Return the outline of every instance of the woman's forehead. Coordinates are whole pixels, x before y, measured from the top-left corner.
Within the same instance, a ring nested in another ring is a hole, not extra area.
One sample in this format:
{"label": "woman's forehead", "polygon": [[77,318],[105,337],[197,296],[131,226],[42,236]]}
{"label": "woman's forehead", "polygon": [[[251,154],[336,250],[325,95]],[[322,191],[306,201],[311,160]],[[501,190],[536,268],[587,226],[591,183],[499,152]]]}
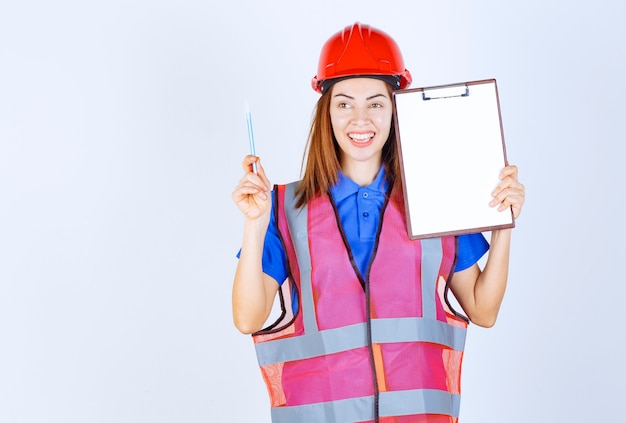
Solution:
{"label": "woman's forehead", "polygon": [[345,94],[349,95],[353,94],[366,97],[377,94],[384,94],[388,97],[391,89],[391,88],[387,83],[379,79],[364,77],[357,77],[342,80],[333,85],[332,90],[332,95],[334,96],[338,94]]}

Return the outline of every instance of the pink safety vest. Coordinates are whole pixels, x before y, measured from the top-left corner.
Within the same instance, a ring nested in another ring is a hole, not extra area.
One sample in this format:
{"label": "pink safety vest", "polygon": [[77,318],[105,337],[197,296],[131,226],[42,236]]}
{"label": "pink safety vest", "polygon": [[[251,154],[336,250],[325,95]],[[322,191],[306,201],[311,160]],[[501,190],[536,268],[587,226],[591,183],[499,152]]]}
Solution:
{"label": "pink safety vest", "polygon": [[[275,323],[253,335],[258,361],[270,396],[272,421],[276,423],[363,422],[457,422],[460,405],[460,374],[468,319],[454,311],[447,301],[447,282],[452,274],[456,253],[456,238],[449,237],[412,241],[408,239],[402,197],[394,196],[383,205],[375,250],[365,280],[360,277],[340,225],[338,213],[330,195],[319,196],[300,209],[295,209],[295,191],[297,184],[275,186],[275,217],[289,263],[289,282],[284,282],[280,292],[282,315]],[[292,297],[298,300],[298,312],[293,316],[290,303]]]}

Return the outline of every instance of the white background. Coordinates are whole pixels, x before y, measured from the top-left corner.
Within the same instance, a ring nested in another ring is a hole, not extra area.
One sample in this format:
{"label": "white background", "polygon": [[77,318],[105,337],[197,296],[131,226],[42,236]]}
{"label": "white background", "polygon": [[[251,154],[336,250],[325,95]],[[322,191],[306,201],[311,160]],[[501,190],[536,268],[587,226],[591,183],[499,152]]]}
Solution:
{"label": "white background", "polygon": [[623,276],[624,236],[623,222],[626,58],[623,2],[380,1],[153,1],[3,0],[0,7],[0,422],[150,422],[269,422],[268,401],[249,337],[239,334],[231,324],[230,291],[243,220],[229,196],[241,175],[240,161],[248,149],[242,102],[251,104],[259,153],[273,182],[297,180],[308,127],[317,96],[309,87],[322,43],[333,33],[357,20],[385,30],[399,42],[417,87],[496,77],[498,82],[509,161],[520,167],[520,178],[527,188],[527,203],[514,231],[509,286],[497,325],[491,329],[470,328],[465,361],[462,423],[611,421],[623,415],[624,330],[620,323],[625,292]]}

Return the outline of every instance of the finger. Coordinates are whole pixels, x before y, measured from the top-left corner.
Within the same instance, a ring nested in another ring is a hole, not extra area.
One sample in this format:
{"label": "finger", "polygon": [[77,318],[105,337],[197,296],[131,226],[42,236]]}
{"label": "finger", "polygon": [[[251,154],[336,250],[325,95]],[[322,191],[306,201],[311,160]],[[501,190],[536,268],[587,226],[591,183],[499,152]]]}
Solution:
{"label": "finger", "polygon": [[503,211],[510,208],[512,210],[514,219],[518,218],[520,214],[522,209],[523,199],[516,197],[507,197],[498,208],[499,211]]}
{"label": "finger", "polygon": [[270,188],[269,182],[263,171],[257,173],[251,172],[246,174],[242,180],[242,184],[251,185],[255,187],[260,191],[264,192],[268,192]]}
{"label": "finger", "polygon": [[258,193],[259,192],[264,192],[263,189],[256,184],[250,181],[246,180],[242,180],[237,186],[233,192],[240,193],[245,195],[249,195]]}
{"label": "finger", "polygon": [[512,187],[516,187],[520,186],[517,176],[516,170],[508,169],[510,168],[506,168],[502,170],[500,176],[500,180],[491,194],[495,196],[499,192],[505,189]]}
{"label": "finger", "polygon": [[245,156],[242,162],[242,166],[244,170],[244,172],[249,173],[254,172],[254,163],[259,161],[259,157],[254,155],[249,155]]}
{"label": "finger", "polygon": [[510,176],[506,176],[503,180],[502,179],[494,189],[491,194],[494,197],[498,196],[499,194],[507,189],[517,190],[523,192],[525,188],[523,184],[520,183],[517,179]]}
{"label": "finger", "polygon": [[518,198],[523,200],[525,194],[523,188],[517,187],[508,187],[504,189],[497,191],[493,193],[493,198],[489,205],[493,206],[502,203],[509,197],[514,198]]}
{"label": "finger", "polygon": [[[270,184],[268,179],[263,168],[260,163],[260,157],[252,155],[247,155],[242,162],[242,166],[244,170],[245,174],[240,183],[247,180],[253,183],[258,186],[261,190],[265,191],[269,191]],[[254,166],[255,162],[257,166],[257,172],[254,171]]]}
{"label": "finger", "polygon": [[499,203],[498,210],[504,210],[510,207],[519,208],[520,208],[521,202],[520,198],[516,196],[507,196]]}
{"label": "finger", "polygon": [[244,177],[240,182],[233,192],[233,198],[237,198],[241,199],[247,196],[257,195],[263,200],[268,199],[267,190],[263,184],[259,185],[258,181],[251,180],[251,177]]}
{"label": "finger", "polygon": [[500,179],[502,180],[508,177],[512,177],[517,180],[518,170],[517,166],[513,165],[507,165],[501,170],[500,175]]}
{"label": "finger", "polygon": [[260,158],[258,158],[257,163],[257,174],[261,179],[264,185],[264,191],[268,191],[271,185],[269,180],[266,174],[263,166],[262,166]]}
{"label": "finger", "polygon": [[504,196],[501,200],[497,199],[492,200],[491,204],[489,205],[493,207],[498,206],[497,210],[502,211],[506,210],[510,208],[513,212],[513,216],[515,219],[520,215],[523,204],[525,199],[523,193],[522,194],[512,195],[508,195]]}

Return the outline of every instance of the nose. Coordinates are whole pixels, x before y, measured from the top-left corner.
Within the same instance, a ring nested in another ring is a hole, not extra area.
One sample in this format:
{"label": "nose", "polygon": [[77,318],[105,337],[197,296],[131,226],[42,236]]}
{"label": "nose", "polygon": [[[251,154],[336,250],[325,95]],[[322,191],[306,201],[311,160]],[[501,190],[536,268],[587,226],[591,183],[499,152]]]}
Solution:
{"label": "nose", "polygon": [[368,111],[369,111],[367,107],[356,107],[354,110],[354,123],[358,125],[362,125],[368,122],[369,120],[369,115]]}

